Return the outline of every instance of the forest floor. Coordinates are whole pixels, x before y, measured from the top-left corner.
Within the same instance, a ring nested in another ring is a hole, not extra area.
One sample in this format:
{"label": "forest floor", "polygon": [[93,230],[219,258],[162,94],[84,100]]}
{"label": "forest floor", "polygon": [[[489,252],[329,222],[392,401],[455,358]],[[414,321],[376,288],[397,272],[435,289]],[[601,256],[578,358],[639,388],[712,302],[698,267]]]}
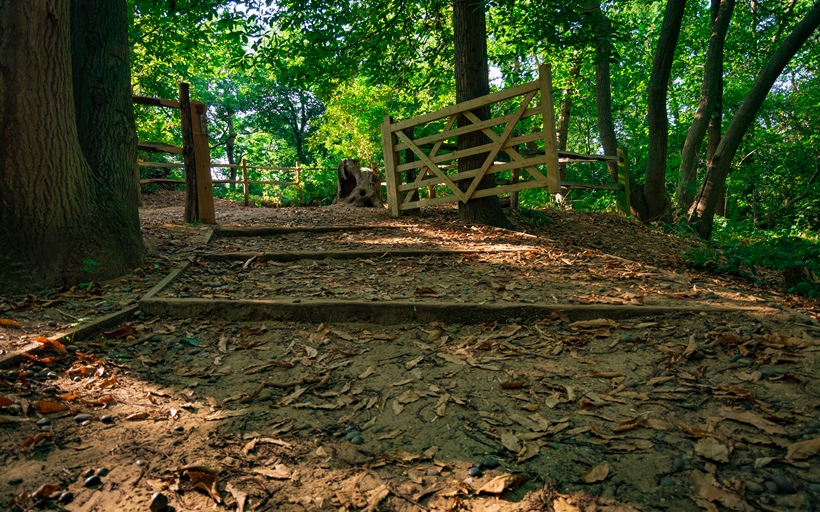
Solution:
{"label": "forest floor", "polygon": [[[40,296],[0,297],[0,509],[93,511],[196,510],[573,511],[820,510],[820,323],[820,305],[784,293],[777,282],[757,284],[693,271],[685,266],[681,252],[695,244],[611,214],[546,210],[537,226],[516,220],[514,231],[462,224],[454,208],[435,208],[416,216],[393,219],[383,210],[343,208],[248,208],[219,200],[216,206],[220,227],[359,226],[363,228],[257,236],[216,236],[209,227],[183,225],[181,195],[147,195],[141,214],[146,253],[143,267],[120,279],[59,290]],[[100,335],[62,344],[46,340],[120,309],[130,316]],[[149,290],[186,261],[187,267],[153,299],[143,300]],[[22,357],[10,355],[34,341],[43,347]]]}

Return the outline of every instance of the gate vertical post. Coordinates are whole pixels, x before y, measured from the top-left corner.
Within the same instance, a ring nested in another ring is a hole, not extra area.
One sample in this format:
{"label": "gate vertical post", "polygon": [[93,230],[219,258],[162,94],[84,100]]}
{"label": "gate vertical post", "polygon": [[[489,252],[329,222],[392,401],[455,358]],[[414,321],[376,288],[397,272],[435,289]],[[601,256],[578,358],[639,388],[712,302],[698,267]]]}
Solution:
{"label": "gate vertical post", "polygon": [[186,198],[185,202],[184,219],[185,223],[194,223],[200,220],[199,216],[197,179],[196,174],[196,157],[194,149],[194,141],[192,121],[192,111],[189,92],[190,84],[181,81],[179,88],[180,116],[183,148],[184,168],[185,190]]}
{"label": "gate vertical post", "polygon": [[557,140],[555,124],[554,101],[552,93],[552,85],[551,66],[548,64],[543,64],[539,66],[539,85],[541,96],[540,106],[542,111],[545,157],[546,157],[547,177],[548,187],[550,194],[555,194],[559,192],[560,188],[558,172]]}
{"label": "gate vertical post", "polygon": [[194,147],[196,174],[197,208],[200,221],[204,224],[216,224],[213,196],[213,189],[210,164],[210,148],[208,139],[206,109],[204,104],[200,102],[191,102],[193,143]]}
{"label": "gate vertical post", "polygon": [[246,158],[243,156],[241,160],[242,176],[243,185],[244,201],[244,205],[247,206],[249,205],[249,188],[248,179]]}
{"label": "gate vertical post", "polygon": [[397,142],[397,136],[391,131],[392,117],[388,115],[384,117],[384,121],[381,126],[383,150],[385,166],[385,173],[387,188],[388,203],[392,217],[399,217],[401,214],[400,204],[401,198],[399,187],[401,184],[401,178],[396,170],[398,159],[398,155],[395,149]]}

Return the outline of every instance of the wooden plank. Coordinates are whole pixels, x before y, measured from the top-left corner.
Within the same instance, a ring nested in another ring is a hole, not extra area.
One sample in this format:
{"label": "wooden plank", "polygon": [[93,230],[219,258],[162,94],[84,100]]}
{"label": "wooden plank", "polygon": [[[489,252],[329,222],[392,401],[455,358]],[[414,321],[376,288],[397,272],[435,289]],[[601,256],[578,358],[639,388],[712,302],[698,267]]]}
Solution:
{"label": "wooden plank", "polygon": [[184,170],[186,185],[186,196],[184,212],[184,221],[187,223],[194,223],[199,221],[199,212],[197,200],[196,168],[192,119],[192,111],[189,93],[189,84],[181,82],[179,87],[182,136],[183,144]]}
{"label": "wooden plank", "polygon": [[620,184],[594,184],[578,182],[561,182],[560,185],[562,188],[577,189],[602,190],[614,190],[619,191],[622,189]]}
{"label": "wooden plank", "polygon": [[343,323],[365,322],[382,325],[411,324],[415,325],[437,321],[450,322],[457,318],[460,323],[473,324],[483,324],[489,321],[505,322],[510,319],[523,318],[528,322],[550,318],[558,312],[572,321],[602,318],[623,319],[664,315],[683,312],[693,313],[720,314],[742,311],[766,313],[770,315],[771,309],[742,307],[736,308],[721,308],[686,305],[676,306],[588,305],[538,303],[534,304],[513,303],[477,304],[437,301],[361,301],[314,299],[302,299],[297,303],[292,298],[273,300],[188,299],[159,299],[155,298],[142,301],[139,306],[146,312],[165,319],[179,319],[194,318],[226,322],[249,321],[289,321],[313,324],[338,322]]}
{"label": "wooden plank", "polygon": [[[530,158],[522,162],[509,162],[492,166],[487,173],[495,173],[512,169],[519,168],[523,165],[529,166],[545,164],[547,158],[544,154],[536,157]],[[440,184],[439,178],[430,178],[411,184],[406,184],[399,187],[401,191],[410,190],[415,187],[419,187],[434,184]],[[477,173],[477,169],[459,173],[449,174],[448,177],[454,182],[469,178],[473,178]]]}
{"label": "wooden plank", "polygon": [[[508,122],[517,114],[513,113],[507,115],[482,121],[477,124],[473,124],[453,129],[447,130],[431,135],[422,138],[416,139],[417,147],[427,144],[438,142],[469,133],[493,127]],[[520,119],[522,119],[541,114],[541,107],[527,108]],[[396,151],[407,149],[407,145],[400,144],[395,147]]]}
{"label": "wooden plank", "polygon": [[521,249],[523,248],[498,247],[493,249],[396,249],[370,250],[336,250],[312,251],[251,252],[205,253],[200,255],[206,261],[246,261],[251,258],[255,258],[255,261],[291,262],[305,260],[322,260],[327,259],[344,260],[415,257],[432,256],[455,256],[467,254],[486,253],[508,253],[531,252],[532,248]]}
{"label": "wooden plank", "polygon": [[459,114],[467,110],[471,110],[525,94],[538,89],[538,82],[534,81],[477,98],[448,107],[414,118],[391,124],[390,130],[395,132],[407,128],[429,123],[449,116],[455,114]]}
{"label": "wooden plank", "polygon": [[173,270],[164,278],[140,299],[141,300],[149,299],[153,297],[163,290],[174,281],[190,266],[191,262],[189,261],[185,261]]}
{"label": "wooden plank", "polygon": [[565,151],[558,151],[559,161],[566,162],[577,162],[600,161],[604,162],[609,161],[617,161],[617,156],[597,155],[588,155]]}
{"label": "wooden plank", "polygon": [[137,165],[140,167],[165,168],[184,168],[184,164],[174,163],[157,162],[153,162],[137,161]]}
{"label": "wooden plank", "polygon": [[[442,141],[438,141],[433,146],[428,156],[430,158],[435,157],[442,146]],[[443,131],[449,131],[458,118],[458,115],[453,114],[448,120]],[[411,194],[406,195],[403,201],[404,204],[411,202],[413,200],[418,200],[419,198],[418,194]],[[414,184],[423,180],[424,176],[429,173],[423,169],[418,174],[413,181]],[[414,190],[410,188],[406,190]],[[409,171],[412,168],[408,168]]]}
{"label": "wooden plank", "polygon": [[493,165],[495,157],[501,149],[504,142],[510,135],[515,126],[534,97],[537,91],[532,91],[525,96],[514,116],[506,125],[499,140],[494,146],[486,158],[476,177],[473,180],[465,194],[466,201],[472,198],[481,181],[489,168]]}
{"label": "wooden plank", "polygon": [[207,112],[204,104],[200,102],[191,102],[192,110],[192,123],[194,150],[195,154],[198,216],[202,224],[216,224],[213,196],[212,178],[210,172],[210,148],[207,127]]}
{"label": "wooden plank", "polygon": [[393,149],[396,143],[396,137],[390,128],[392,121],[391,116],[385,116],[381,128],[383,155],[385,163],[385,174],[387,185],[386,187],[390,212],[393,217],[398,217],[401,213],[401,209],[399,203],[400,197],[398,187],[401,183],[401,178],[397,170],[398,156],[397,152]]}
{"label": "wooden plank", "polygon": [[552,92],[552,87],[551,66],[547,64],[543,64],[539,66],[539,79],[538,81],[541,94],[541,99],[540,104],[542,111],[543,127],[545,154],[547,158],[546,164],[547,168],[547,178],[549,185],[549,190],[551,194],[556,194],[560,191],[560,187],[558,183],[558,156],[557,151],[555,122],[554,115],[554,102]]}
{"label": "wooden plank", "polygon": [[[490,143],[463,150],[455,151],[429,158],[434,162],[437,163],[454,160],[475,154],[486,153],[494,146]],[[542,137],[541,132],[529,136],[510,139],[502,146],[507,147],[512,146],[532,140],[540,140]],[[405,171],[409,169],[421,167],[425,165],[423,162],[414,162],[411,164],[402,164],[396,168],[400,171]]]}
{"label": "wooden plank", "polygon": [[437,175],[448,187],[452,192],[462,200],[466,200],[462,191],[451,181],[449,177],[440,170],[436,164],[431,161],[427,154],[417,147],[401,132],[393,132],[399,137],[427,166],[427,168]]}
{"label": "wooden plank", "polygon": [[272,226],[250,227],[237,227],[219,226],[214,229],[214,235],[221,237],[247,237],[274,236],[286,234],[301,233],[357,232],[357,231],[401,229],[413,226],[383,226],[373,225],[369,226],[357,225],[338,225],[334,226]]}
{"label": "wooden plank", "polygon": [[170,108],[175,109],[179,109],[180,105],[179,101],[167,99],[149,97],[137,96],[133,96],[133,103],[151,106],[156,106]]}
{"label": "wooden plank", "polygon": [[[510,157],[512,161],[521,162],[526,159],[515,149],[515,146],[509,145],[508,148],[506,142],[510,139],[505,140],[490,129],[486,129],[482,132],[494,142],[502,141],[502,148]],[[534,166],[525,166],[524,168],[536,181],[546,181],[546,177],[541,174]],[[473,122],[480,122],[479,118],[471,112],[467,112],[463,115]],[[512,172],[516,172],[521,168],[515,168]],[[518,174],[516,174],[514,179],[518,179]],[[494,164],[498,164],[496,161]]]}
{"label": "wooden plank", "polygon": [[163,153],[176,154],[183,154],[183,148],[165,143],[144,141],[138,141],[137,145],[137,149],[143,151]]}
{"label": "wooden plank", "polygon": [[[253,180],[249,180],[247,184],[270,185],[293,186],[301,184],[298,182],[273,181]],[[212,180],[212,183],[219,184],[237,184],[244,183],[244,181],[240,180],[218,179],[216,180]]]}
{"label": "wooden plank", "polygon": [[141,184],[164,183],[167,184],[185,184],[185,180],[170,179],[160,178],[154,179],[143,179],[139,180],[140,185]]}

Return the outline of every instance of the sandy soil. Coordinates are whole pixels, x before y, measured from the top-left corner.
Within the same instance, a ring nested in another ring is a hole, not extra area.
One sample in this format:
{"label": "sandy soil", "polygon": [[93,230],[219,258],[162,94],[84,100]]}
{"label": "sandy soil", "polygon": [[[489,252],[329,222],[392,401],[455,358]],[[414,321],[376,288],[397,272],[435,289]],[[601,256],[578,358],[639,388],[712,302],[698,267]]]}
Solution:
{"label": "sandy soil", "polygon": [[[306,324],[264,321],[229,323],[207,318],[165,319],[138,312],[131,321],[94,339],[63,347],[50,344],[32,358],[0,371],[0,508],[91,511],[148,510],[154,493],[161,493],[175,510],[669,510],[820,510],[820,390],[817,361],[820,342],[815,305],[783,295],[775,288],[716,278],[685,269],[679,254],[685,243],[613,215],[547,211],[550,223],[540,228],[519,224],[516,232],[460,225],[452,209],[435,209],[419,217],[392,220],[383,212],[335,208],[256,209],[218,202],[218,219],[228,226],[374,224],[372,231],[255,238],[215,238],[206,246],[207,227],[182,225],[179,197],[162,195],[141,211],[147,250],[144,267],[120,280],[35,298],[9,297],[0,301],[0,318],[20,322],[20,327],[0,327],[0,347],[7,350],[135,302],[181,260],[195,263],[165,294],[178,297],[311,298],[522,303],[742,306],[757,308],[746,312],[678,313],[572,322],[560,313],[537,321],[521,318],[502,323],[464,324],[457,319],[420,325]],[[471,250],[468,255],[284,262],[208,261],[207,253],[390,249],[411,247]]]}

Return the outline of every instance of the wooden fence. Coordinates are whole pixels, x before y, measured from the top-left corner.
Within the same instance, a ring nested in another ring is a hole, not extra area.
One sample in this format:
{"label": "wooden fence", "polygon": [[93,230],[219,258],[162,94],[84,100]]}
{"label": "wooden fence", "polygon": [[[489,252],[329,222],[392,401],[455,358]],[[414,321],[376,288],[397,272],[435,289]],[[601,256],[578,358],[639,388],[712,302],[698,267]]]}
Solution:
{"label": "wooden fence", "polygon": [[[237,180],[223,179],[210,179],[213,184],[242,184],[243,188],[245,206],[249,206],[249,185],[266,185],[295,186],[300,187],[300,200],[304,205],[302,171],[323,170],[335,170],[335,168],[315,167],[302,167],[299,163],[294,167],[256,166],[247,164],[246,160],[243,156],[240,164],[211,163],[209,168],[241,169],[242,178]],[[249,180],[247,172],[251,170],[266,170],[290,172],[294,173],[295,180],[287,181]],[[184,164],[137,161],[137,166],[142,167],[165,168],[177,169],[184,168]],[[164,178],[155,178],[151,179],[140,179],[139,184],[165,183],[174,184],[185,184],[185,180]]]}
{"label": "wooden fence", "polygon": [[[547,188],[552,195],[566,188],[586,188],[616,190],[620,191],[619,205],[628,199],[628,183],[608,185],[590,183],[568,182],[559,173],[559,162],[616,161],[617,156],[587,155],[557,151],[551,71],[550,65],[540,65],[538,80],[461,103],[411,119],[395,122],[388,115],[381,126],[389,207],[393,216],[399,216],[402,211],[457,201],[465,203],[472,199],[536,188]],[[486,120],[479,119],[472,111],[482,107],[495,105],[513,102],[514,111]],[[458,136],[480,130],[491,142],[459,151],[456,145]],[[483,164],[477,169],[459,172],[456,163],[460,158],[481,154],[486,155]],[[511,179],[502,181],[494,188],[478,189],[484,176],[511,170]],[[431,186],[445,186],[445,192],[434,197],[420,197],[419,190]],[[509,162],[496,162],[496,156],[506,152]],[[542,122],[521,122],[533,116],[539,116]],[[622,158],[619,163],[625,173],[626,159]],[[416,129],[426,135],[415,139]],[[459,187],[458,183],[466,180],[470,182]],[[401,163],[402,151],[405,156]]]}

